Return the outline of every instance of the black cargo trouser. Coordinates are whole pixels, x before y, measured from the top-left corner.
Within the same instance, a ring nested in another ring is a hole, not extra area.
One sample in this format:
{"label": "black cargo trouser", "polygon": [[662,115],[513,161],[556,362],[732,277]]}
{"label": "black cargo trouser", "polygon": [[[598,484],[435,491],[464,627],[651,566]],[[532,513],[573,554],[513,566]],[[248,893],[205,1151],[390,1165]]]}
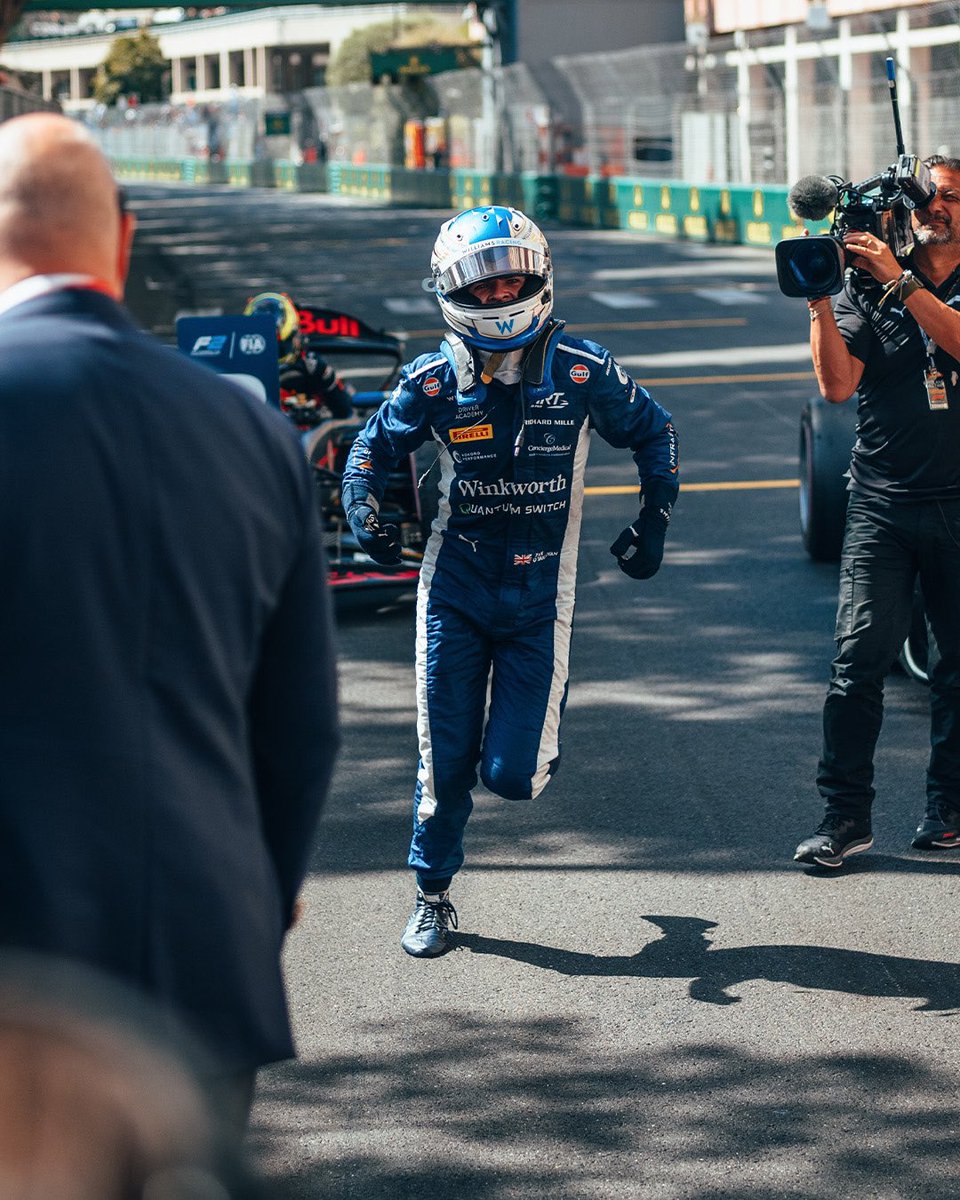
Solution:
{"label": "black cargo trouser", "polygon": [[874,796],[873,757],[883,717],[883,677],[896,658],[910,627],[915,582],[919,576],[928,617],[941,654],[931,676],[931,749],[927,774],[927,812],[935,816],[940,805],[960,811],[960,500],[908,502],[892,501],[853,493],[849,501],[841,561],[836,634],[837,650],[823,712],[823,748],[816,780],[828,812],[868,819]]}

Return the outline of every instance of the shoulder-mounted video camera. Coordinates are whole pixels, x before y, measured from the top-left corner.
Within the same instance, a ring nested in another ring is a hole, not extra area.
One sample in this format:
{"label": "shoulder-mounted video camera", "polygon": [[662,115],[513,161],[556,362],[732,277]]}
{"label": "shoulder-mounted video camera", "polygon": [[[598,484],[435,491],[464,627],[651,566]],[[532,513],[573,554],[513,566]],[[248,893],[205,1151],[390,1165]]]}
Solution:
{"label": "shoulder-mounted video camera", "polygon": [[[937,192],[928,168],[917,156],[904,154],[896,90],[894,61],[890,57],[886,61],[897,138],[898,160],[878,175],[859,183],[846,182],[839,176],[807,176],[798,181],[789,192],[788,203],[798,218],[821,221],[833,211],[834,219],[828,234],[788,239],[778,243],[775,249],[778,283],[786,296],[811,298],[836,294],[842,291],[846,269],[843,236],[848,231],[868,232],[886,243],[898,259],[911,251],[914,243],[911,220],[913,209],[927,206]],[[862,267],[850,267],[856,274],[873,279]]]}

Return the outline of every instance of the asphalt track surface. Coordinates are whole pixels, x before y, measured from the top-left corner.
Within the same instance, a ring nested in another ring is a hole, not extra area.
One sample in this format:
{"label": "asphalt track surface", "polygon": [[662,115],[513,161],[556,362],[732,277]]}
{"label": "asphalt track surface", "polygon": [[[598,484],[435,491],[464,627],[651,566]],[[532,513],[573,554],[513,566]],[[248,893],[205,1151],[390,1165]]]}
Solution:
{"label": "asphalt track surface", "polygon": [[[833,874],[794,866],[792,848],[820,819],[814,778],[835,608],[836,567],[811,563],[800,546],[796,487],[798,416],[812,384],[805,307],[778,294],[770,252],[645,240],[633,234],[547,227],[557,264],[557,310],[576,332],[605,343],[673,414],[681,439],[683,485],[660,574],[641,583],[618,572],[607,545],[636,512],[636,479],[630,458],[594,439],[589,470],[562,770],[537,802],[511,805],[477,789],[464,869],[454,887],[461,923],[456,951],[434,962],[407,958],[398,941],[414,892],[404,865],[416,754],[411,603],[343,611],[338,619],[344,745],[305,891],[307,912],[288,940],[286,963],[300,1059],[263,1072],[251,1135],[252,1152],[282,1198],[423,1200],[609,1200],[824,1200],[837,1196],[955,1200],[958,1132],[958,854],[921,855],[908,847],[923,801],[928,729],[925,689],[892,673],[877,764],[876,847]],[[302,301],[345,306],[375,326],[407,331],[409,356],[436,345],[441,324],[420,286],[440,214],[261,192],[144,187],[132,189],[141,229],[129,296],[140,321],[170,339],[177,311],[236,311],[260,287],[285,287]]]}

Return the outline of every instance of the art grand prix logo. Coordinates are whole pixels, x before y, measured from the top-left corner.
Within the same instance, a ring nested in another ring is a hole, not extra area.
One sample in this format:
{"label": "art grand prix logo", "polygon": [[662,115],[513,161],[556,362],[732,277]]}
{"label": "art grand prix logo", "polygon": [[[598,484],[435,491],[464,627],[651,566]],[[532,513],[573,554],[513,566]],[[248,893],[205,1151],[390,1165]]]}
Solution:
{"label": "art grand prix logo", "polygon": [[532,403],[531,408],[536,409],[561,410],[568,407],[569,402],[563,392],[556,392],[537,400]]}

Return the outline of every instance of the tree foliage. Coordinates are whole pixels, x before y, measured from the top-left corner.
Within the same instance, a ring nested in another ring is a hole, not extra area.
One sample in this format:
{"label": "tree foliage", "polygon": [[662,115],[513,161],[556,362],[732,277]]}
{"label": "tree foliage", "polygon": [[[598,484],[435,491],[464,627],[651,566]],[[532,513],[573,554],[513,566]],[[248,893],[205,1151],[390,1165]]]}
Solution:
{"label": "tree foliage", "polygon": [[94,80],[93,93],[96,100],[108,105],[115,103],[119,96],[136,96],[141,103],[161,101],[165,98],[165,73],[169,67],[161,51],[158,39],[145,30],[141,30],[134,36],[119,37],[113,41],[105,60],[98,69]]}
{"label": "tree foliage", "polygon": [[332,87],[352,83],[372,83],[369,54],[379,54],[391,49],[417,46],[462,44],[466,38],[463,24],[454,24],[437,19],[413,17],[397,21],[383,22],[355,30],[344,40],[327,68],[325,82]]}

